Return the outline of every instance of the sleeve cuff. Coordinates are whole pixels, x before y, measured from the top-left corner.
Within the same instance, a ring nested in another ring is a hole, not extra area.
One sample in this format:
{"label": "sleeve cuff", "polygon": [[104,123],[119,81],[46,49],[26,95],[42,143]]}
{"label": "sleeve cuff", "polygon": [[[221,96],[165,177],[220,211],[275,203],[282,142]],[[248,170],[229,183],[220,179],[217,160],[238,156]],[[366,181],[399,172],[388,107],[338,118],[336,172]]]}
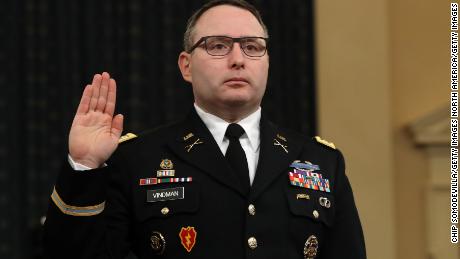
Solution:
{"label": "sleeve cuff", "polygon": [[[81,164],[74,161],[70,155],[69,153],[68,155],[68,161],[70,165],[74,171],[85,171],[94,169]],[[106,167],[107,165],[105,162],[102,167]]]}

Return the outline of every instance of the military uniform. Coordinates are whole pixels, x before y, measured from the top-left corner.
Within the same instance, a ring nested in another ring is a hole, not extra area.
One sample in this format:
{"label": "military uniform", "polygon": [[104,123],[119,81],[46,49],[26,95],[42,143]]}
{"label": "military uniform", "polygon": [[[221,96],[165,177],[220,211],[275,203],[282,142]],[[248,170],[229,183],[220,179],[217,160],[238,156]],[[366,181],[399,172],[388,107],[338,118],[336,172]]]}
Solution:
{"label": "military uniform", "polygon": [[363,234],[349,181],[346,176],[343,158],[340,152],[333,147],[290,131],[279,128],[262,116],[260,124],[260,155],[255,178],[248,196],[229,166],[211,134],[194,110],[185,120],[147,132],[137,137],[130,135],[126,141],[120,145],[105,167],[83,172],[76,172],[66,164],[59,176],[52,195],[45,228],[45,242],[46,258],[123,258],[130,250],[140,258],[253,258],[257,259],[284,258],[296,259],[307,258],[330,259],[335,258],[366,259]]}

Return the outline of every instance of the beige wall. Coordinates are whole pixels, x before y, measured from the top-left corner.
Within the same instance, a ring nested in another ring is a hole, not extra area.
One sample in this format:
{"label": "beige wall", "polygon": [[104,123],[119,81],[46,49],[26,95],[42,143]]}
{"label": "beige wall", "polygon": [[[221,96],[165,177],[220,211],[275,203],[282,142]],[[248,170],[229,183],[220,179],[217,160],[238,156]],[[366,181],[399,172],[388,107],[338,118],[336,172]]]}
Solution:
{"label": "beige wall", "polygon": [[427,179],[427,154],[413,146],[410,136],[405,129],[408,124],[434,110],[448,104],[449,86],[449,1],[419,0],[356,0],[346,1],[332,0],[324,1],[316,1],[317,72],[319,109],[319,131],[324,138],[334,142],[343,152],[347,160],[347,172],[352,183],[366,238],[368,258],[427,259],[425,251],[426,245],[425,203],[424,196]]}

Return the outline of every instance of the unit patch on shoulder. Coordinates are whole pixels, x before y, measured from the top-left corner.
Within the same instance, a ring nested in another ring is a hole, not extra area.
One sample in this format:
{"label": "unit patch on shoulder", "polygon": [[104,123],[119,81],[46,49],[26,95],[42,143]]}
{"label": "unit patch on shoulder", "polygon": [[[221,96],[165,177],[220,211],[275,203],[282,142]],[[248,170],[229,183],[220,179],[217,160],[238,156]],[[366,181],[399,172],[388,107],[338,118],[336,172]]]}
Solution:
{"label": "unit patch on shoulder", "polygon": [[138,136],[132,133],[128,133],[120,137],[119,142],[120,143],[124,142],[128,140],[133,139],[137,137]]}
{"label": "unit patch on shoulder", "polygon": [[331,148],[336,149],[336,148],[334,144],[334,143],[326,141],[326,140],[321,139],[321,137],[317,136],[314,137],[316,141]]}

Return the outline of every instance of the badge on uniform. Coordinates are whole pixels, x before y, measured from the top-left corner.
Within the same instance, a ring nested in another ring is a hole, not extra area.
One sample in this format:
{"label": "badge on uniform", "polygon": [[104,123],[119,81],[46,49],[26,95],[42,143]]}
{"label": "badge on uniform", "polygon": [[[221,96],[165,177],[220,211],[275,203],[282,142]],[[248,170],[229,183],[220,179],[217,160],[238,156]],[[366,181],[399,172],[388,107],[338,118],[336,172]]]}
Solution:
{"label": "badge on uniform", "polygon": [[[157,170],[156,174],[157,178],[153,177],[149,178],[145,178],[139,179],[139,185],[142,186],[150,185],[154,185],[162,183],[169,183],[188,182],[192,182],[192,177],[172,177],[175,176],[175,170],[172,168],[174,167],[173,162],[169,159],[162,159],[160,166],[161,170]],[[168,178],[161,178],[163,177],[170,177]]]}
{"label": "badge on uniform", "polygon": [[313,235],[312,235],[308,237],[305,243],[304,249],[303,254],[304,252],[304,258],[307,259],[313,259],[317,256],[317,252],[319,245],[317,237]]}
{"label": "badge on uniform", "polygon": [[150,240],[150,245],[153,251],[158,255],[164,254],[163,253],[164,251],[166,246],[166,242],[164,237],[161,233],[157,231],[153,231]]}
{"label": "badge on uniform", "polygon": [[[205,143],[199,138],[193,138],[196,136],[192,133],[189,133],[183,137],[183,140],[186,144],[185,149],[188,154],[194,147],[194,146],[199,145]],[[194,142],[189,142],[192,141]]]}
{"label": "badge on uniform", "polygon": [[196,242],[197,233],[194,227],[187,226],[186,228],[182,227],[179,234],[180,240],[181,238],[181,243],[186,250],[190,253],[194,246]]}
{"label": "badge on uniform", "polygon": [[160,166],[161,170],[157,170],[157,177],[173,177],[175,174],[175,170],[173,170],[173,164],[171,160],[169,159],[163,159],[160,164]]}
{"label": "badge on uniform", "polygon": [[290,167],[293,168],[289,173],[289,177],[291,185],[320,191],[330,192],[330,187],[329,180],[325,178],[319,173],[314,171],[321,170],[319,166],[307,161],[303,163],[299,160],[297,160],[292,163]]}
{"label": "badge on uniform", "polygon": [[288,153],[288,149],[286,148],[288,148],[287,143],[286,145],[287,140],[286,138],[279,134],[278,135],[277,133],[276,138],[272,139],[274,140],[274,146],[280,146],[285,153]]}
{"label": "badge on uniform", "polygon": [[315,171],[320,170],[320,167],[317,165],[310,163],[312,162],[306,161],[303,163],[299,160],[295,160],[290,166],[290,167],[300,169],[305,169],[307,171]]}

